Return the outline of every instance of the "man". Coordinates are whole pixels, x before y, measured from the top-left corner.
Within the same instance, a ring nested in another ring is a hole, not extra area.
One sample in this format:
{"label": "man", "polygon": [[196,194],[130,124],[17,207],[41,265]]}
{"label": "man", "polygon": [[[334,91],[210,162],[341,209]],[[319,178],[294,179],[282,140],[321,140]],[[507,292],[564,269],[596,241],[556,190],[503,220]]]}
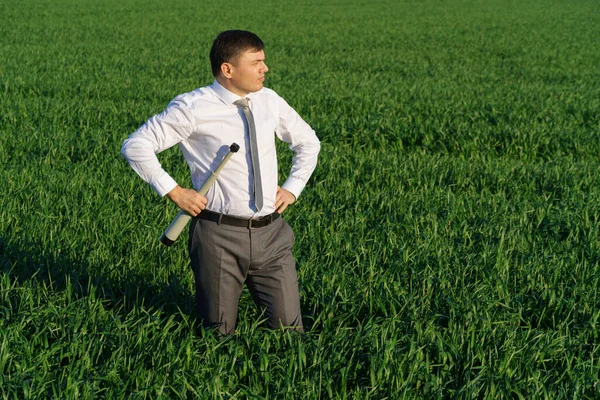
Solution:
{"label": "man", "polygon": [[[264,311],[268,326],[272,328],[285,327],[302,330],[302,323],[295,263],[292,253],[294,238],[292,229],[280,216],[299,196],[316,166],[320,143],[313,130],[275,91],[262,87],[268,67],[265,63],[264,46],[260,38],[252,32],[233,30],[220,33],[214,41],[210,53],[211,69],[216,80],[210,85],[176,97],[162,113],[151,118],[124,142],[121,152],[134,170],[162,196],[166,196],[180,208],[192,215],[188,247],[196,284],[196,312],[205,326],[216,326],[223,334],[230,334],[235,329],[239,299],[245,282],[256,304]],[[230,160],[205,197],[193,190],[180,187],[159,164],[156,154],[178,144],[190,168],[193,186],[198,190],[218,160],[217,156],[233,142],[240,144],[241,148]],[[278,186],[275,136],[288,143],[295,153],[290,174],[282,185]]]}

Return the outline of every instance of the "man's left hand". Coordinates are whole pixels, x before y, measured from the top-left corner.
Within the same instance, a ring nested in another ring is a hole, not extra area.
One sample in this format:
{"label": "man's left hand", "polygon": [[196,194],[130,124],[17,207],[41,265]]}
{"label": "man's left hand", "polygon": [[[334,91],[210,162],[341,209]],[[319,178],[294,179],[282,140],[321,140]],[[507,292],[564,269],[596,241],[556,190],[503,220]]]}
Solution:
{"label": "man's left hand", "polygon": [[295,202],[296,198],[291,192],[278,186],[277,189],[276,201],[274,206],[279,214],[282,214],[287,207]]}

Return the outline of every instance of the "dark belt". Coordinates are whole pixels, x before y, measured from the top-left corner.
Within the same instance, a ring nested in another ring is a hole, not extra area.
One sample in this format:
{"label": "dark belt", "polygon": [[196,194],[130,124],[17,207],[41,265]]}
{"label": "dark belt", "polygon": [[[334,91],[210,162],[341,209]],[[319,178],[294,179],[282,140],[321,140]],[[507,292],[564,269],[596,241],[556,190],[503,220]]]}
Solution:
{"label": "dark belt", "polygon": [[280,214],[276,212],[266,216],[260,217],[256,219],[247,219],[230,216],[224,214],[213,212],[208,210],[204,210],[196,217],[200,219],[216,222],[219,224],[233,225],[234,226],[245,227],[249,229],[254,228],[258,228],[266,226],[277,220],[280,216]]}

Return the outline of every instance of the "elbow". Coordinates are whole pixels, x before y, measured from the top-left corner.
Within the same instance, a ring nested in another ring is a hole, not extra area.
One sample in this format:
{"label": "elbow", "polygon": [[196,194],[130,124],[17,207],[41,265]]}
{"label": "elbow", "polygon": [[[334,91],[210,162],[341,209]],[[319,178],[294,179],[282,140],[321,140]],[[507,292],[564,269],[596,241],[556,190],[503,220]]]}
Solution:
{"label": "elbow", "polygon": [[129,142],[129,139],[126,139],[123,143],[121,147],[120,154],[127,160],[128,160],[131,154],[130,153],[130,146],[128,146]]}
{"label": "elbow", "polygon": [[139,161],[140,159],[146,157],[147,152],[153,152],[146,145],[137,138],[130,138],[132,137],[126,139],[123,143],[121,147],[120,153],[127,161],[129,164],[133,161]]}
{"label": "elbow", "polygon": [[311,143],[311,147],[316,157],[320,152],[321,148],[321,144],[319,140],[315,136],[315,140]]}
{"label": "elbow", "polygon": [[154,155],[154,150],[151,143],[148,142],[148,141],[138,137],[129,137],[123,142],[120,153],[128,162],[137,161],[141,158],[146,158],[150,155]]}

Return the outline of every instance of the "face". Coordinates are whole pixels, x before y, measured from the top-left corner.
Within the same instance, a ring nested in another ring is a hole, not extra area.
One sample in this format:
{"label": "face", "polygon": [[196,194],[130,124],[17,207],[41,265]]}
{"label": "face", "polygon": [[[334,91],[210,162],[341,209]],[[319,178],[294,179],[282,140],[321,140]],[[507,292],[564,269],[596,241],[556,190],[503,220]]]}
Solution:
{"label": "face", "polygon": [[225,63],[221,68],[225,67],[224,74],[228,82],[226,88],[232,92],[242,97],[246,96],[248,93],[257,92],[263,88],[263,84],[268,67],[265,63],[265,58],[264,51],[254,51],[250,50],[243,53],[239,58],[235,64]]}

